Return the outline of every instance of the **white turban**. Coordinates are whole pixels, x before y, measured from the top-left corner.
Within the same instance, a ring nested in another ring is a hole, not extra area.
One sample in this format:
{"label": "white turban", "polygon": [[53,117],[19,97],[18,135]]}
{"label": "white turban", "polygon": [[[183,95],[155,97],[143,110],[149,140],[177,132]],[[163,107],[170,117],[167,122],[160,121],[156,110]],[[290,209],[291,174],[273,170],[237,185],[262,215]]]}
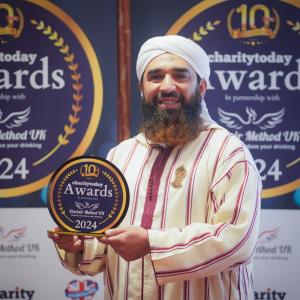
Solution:
{"label": "white turban", "polygon": [[209,80],[210,72],[209,59],[207,55],[203,49],[197,44],[191,40],[181,36],[175,35],[167,35],[165,36],[159,36],[148,39],[142,46],[139,52],[137,60],[136,69],[138,80],[140,81],[145,70],[150,61],[156,57],[164,53],[170,53],[178,56],[182,58],[188,62],[193,68],[198,75],[203,79]]}

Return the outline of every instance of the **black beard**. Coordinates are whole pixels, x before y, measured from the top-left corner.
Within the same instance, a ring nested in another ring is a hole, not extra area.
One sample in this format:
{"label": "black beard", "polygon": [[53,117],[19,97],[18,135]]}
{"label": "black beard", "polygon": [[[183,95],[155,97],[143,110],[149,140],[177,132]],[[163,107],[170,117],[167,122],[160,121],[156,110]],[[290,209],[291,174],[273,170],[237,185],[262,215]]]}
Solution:
{"label": "black beard", "polygon": [[148,140],[154,143],[157,143],[173,145],[185,143],[194,139],[198,136],[201,129],[201,121],[200,114],[202,110],[201,105],[201,96],[197,88],[194,97],[192,97],[188,103],[184,102],[184,97],[180,96],[181,108],[174,110],[160,110],[158,107],[158,97],[154,97],[151,103],[146,102],[144,96],[142,99],[142,106],[141,106],[144,119],[141,130],[145,135]]}

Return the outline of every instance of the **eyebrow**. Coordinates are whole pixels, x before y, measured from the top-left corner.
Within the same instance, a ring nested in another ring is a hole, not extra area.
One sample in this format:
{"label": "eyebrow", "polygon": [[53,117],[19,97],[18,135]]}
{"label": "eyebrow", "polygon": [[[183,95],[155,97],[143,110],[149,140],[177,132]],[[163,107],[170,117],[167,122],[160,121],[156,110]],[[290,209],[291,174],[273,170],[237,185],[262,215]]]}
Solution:
{"label": "eyebrow", "polygon": [[[190,71],[186,68],[181,68],[175,67],[177,68],[172,68],[172,71],[179,73],[190,73]],[[148,71],[147,75],[154,75],[158,73],[162,72],[163,69],[161,68],[156,68],[158,69],[153,69]]]}

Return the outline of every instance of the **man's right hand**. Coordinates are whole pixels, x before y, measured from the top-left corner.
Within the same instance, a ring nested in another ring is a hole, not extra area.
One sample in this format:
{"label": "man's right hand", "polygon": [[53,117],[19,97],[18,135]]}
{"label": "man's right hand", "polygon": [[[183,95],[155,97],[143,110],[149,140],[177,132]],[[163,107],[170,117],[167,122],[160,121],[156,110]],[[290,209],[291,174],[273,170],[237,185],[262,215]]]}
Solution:
{"label": "man's right hand", "polygon": [[[80,237],[75,235],[65,235],[61,234],[51,233],[48,232],[48,237],[53,240],[58,247],[58,248],[66,251],[67,252],[74,253],[78,253],[83,251],[84,247],[84,237]],[[54,231],[59,231],[59,227],[57,227],[52,230]]]}

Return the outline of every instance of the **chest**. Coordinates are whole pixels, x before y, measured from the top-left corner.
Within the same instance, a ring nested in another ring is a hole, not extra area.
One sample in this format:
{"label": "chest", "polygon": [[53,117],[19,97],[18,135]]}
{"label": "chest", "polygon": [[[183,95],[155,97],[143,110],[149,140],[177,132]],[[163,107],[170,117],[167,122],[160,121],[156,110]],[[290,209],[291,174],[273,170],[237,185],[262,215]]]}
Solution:
{"label": "chest", "polygon": [[147,148],[137,147],[132,154],[122,161],[118,161],[118,166],[123,172],[128,184],[130,193],[130,201],[129,210],[124,221],[125,223],[140,226],[151,228],[159,228],[182,227],[194,222],[205,222],[207,216],[209,196],[209,190],[211,179],[211,172],[210,159],[207,152],[200,147],[175,147],[171,149],[156,148],[154,147]]}

